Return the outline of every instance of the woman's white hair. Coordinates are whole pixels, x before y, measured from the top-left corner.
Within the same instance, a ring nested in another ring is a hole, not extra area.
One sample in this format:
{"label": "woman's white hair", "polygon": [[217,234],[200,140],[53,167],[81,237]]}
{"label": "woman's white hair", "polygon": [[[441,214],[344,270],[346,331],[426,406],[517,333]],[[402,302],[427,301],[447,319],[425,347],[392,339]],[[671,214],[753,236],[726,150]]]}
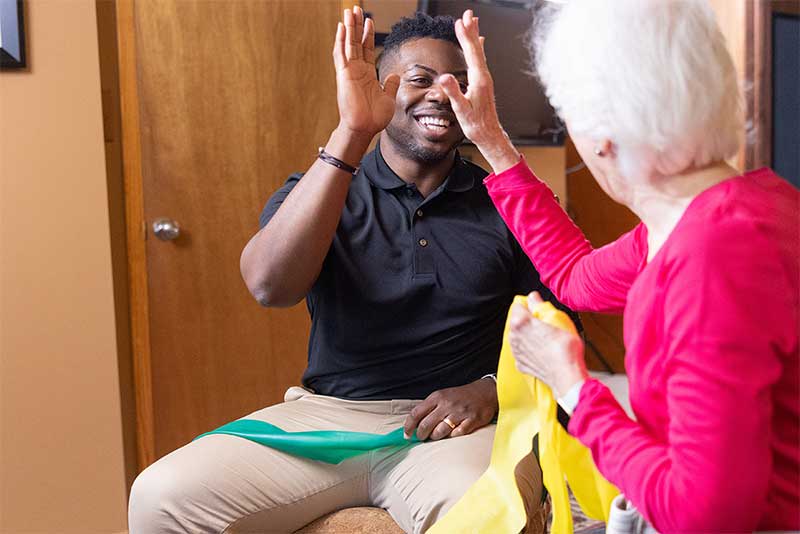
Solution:
{"label": "woman's white hair", "polygon": [[547,4],[537,11],[530,44],[537,73],[553,106],[574,133],[598,140],[609,139],[614,143],[620,162],[620,170],[626,176],[665,176],[725,159],[736,153],[743,128],[743,118],[735,68],[711,8],[705,0],[569,0],[562,5]]}

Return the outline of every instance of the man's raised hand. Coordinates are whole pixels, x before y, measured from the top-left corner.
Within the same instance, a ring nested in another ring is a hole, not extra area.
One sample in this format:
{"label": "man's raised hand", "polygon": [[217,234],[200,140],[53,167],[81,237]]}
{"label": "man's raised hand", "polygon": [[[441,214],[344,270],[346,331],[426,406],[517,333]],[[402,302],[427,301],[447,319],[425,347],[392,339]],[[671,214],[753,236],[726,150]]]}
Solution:
{"label": "man's raised hand", "polygon": [[344,11],[344,23],[338,24],[333,53],[337,83],[337,99],[340,117],[340,127],[355,135],[371,138],[385,128],[394,114],[395,98],[399,85],[399,76],[395,74],[387,76],[382,87],[377,78],[375,67],[374,26],[371,19],[366,20],[362,9],[358,6]]}

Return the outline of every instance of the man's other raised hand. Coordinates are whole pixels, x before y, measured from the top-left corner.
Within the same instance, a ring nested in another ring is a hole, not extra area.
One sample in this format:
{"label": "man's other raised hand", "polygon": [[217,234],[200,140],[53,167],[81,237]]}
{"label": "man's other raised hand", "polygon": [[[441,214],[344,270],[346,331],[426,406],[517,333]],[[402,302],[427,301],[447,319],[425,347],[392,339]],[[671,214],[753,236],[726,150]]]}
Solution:
{"label": "man's other raised hand", "polygon": [[450,101],[453,110],[466,137],[475,144],[491,166],[495,173],[499,173],[519,163],[520,155],[510,141],[499,121],[496,109],[493,80],[489,71],[484,50],[484,38],[480,35],[478,18],[474,16],[472,10],[467,10],[455,23],[455,32],[464,54],[468,69],[468,89],[463,95],[457,81],[450,73],[442,76],[442,87]]}

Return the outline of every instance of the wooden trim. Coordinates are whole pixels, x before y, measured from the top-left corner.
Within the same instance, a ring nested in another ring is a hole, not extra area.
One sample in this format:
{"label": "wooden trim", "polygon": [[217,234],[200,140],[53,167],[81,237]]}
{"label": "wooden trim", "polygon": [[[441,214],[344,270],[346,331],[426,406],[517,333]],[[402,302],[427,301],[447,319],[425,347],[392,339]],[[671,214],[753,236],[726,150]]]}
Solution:
{"label": "wooden trim", "polygon": [[140,127],[140,113],[138,89],[134,0],[117,0],[117,15],[122,139],[128,261],[131,329],[134,379],[136,407],[137,453],[139,469],[143,469],[155,461],[155,445],[148,301],[148,287],[146,245],[146,225],[144,215]]}
{"label": "wooden trim", "polygon": [[784,14],[800,15],[800,0],[772,0],[772,6],[773,12]]}
{"label": "wooden trim", "polygon": [[752,84],[745,97],[747,125],[754,131],[745,150],[744,170],[749,170],[772,165],[772,18],[773,2],[769,0],[750,0],[747,6],[746,19],[746,80]]}
{"label": "wooden trim", "polygon": [[116,2],[105,0],[95,0],[99,50],[101,87],[108,195],[108,205],[110,229],[118,363],[126,484],[128,493],[138,472],[135,389],[133,381],[133,369],[130,324],[130,313],[124,183],[121,145],[120,114],[119,62],[116,15]]}

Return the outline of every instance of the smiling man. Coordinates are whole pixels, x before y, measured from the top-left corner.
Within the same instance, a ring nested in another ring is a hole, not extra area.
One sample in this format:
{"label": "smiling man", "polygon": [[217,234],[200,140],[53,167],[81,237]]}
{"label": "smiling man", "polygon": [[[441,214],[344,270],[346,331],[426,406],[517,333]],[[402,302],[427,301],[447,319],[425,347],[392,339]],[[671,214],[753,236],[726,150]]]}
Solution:
{"label": "smiling man", "polygon": [[[405,532],[424,532],[455,503],[489,465],[498,402],[493,374],[497,367],[506,314],[514,295],[542,290],[536,273],[494,208],[482,182],[486,172],[458,156],[456,149],[464,137],[440,84],[440,75],[451,73],[466,87],[466,64],[456,38],[453,19],[419,14],[396,23],[387,39],[376,78],[372,24],[357,7],[338,28],[334,50],[340,123],[307,173],[293,175],[268,201],[261,216],[261,229],[247,244],[241,258],[242,277],[255,298],[265,306],[292,306],[305,298],[312,320],[307,369],[299,386],[286,391],[285,402],[248,415],[290,431],[337,430],[385,433],[400,427],[428,442],[411,447],[376,451],[331,465],[292,456],[239,438],[219,434],[202,438],[159,460],[138,477],[130,495],[130,533],[160,532],[291,532],[330,511],[352,506],[371,505],[386,508]],[[534,460],[518,472],[529,510],[537,510],[541,495],[541,474]],[[366,154],[371,139],[382,131],[378,148]]]}

